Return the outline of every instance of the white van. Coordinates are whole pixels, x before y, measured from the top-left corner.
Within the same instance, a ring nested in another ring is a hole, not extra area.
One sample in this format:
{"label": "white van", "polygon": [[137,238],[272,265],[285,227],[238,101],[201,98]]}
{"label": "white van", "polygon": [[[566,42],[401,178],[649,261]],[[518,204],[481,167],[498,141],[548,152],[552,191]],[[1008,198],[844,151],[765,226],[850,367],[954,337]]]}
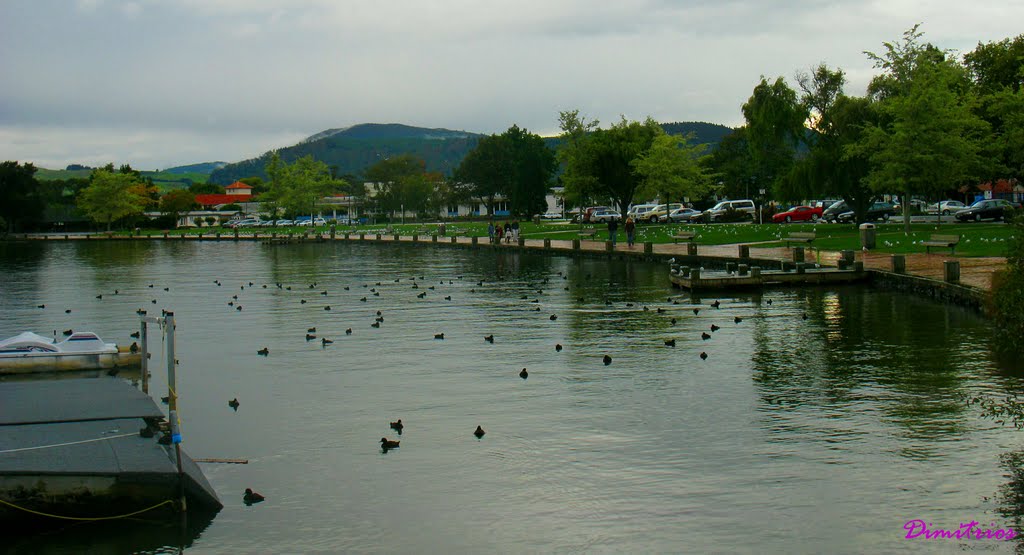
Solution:
{"label": "white van", "polygon": [[638,220],[640,214],[643,214],[652,210],[658,206],[657,204],[638,204],[632,206],[627,212],[627,217],[631,217],[635,220]]}
{"label": "white van", "polygon": [[719,220],[727,211],[731,210],[747,214],[751,220],[755,219],[755,215],[756,209],[753,200],[734,200],[730,201],[721,201],[712,208],[705,211],[703,219],[707,222],[714,222]]}

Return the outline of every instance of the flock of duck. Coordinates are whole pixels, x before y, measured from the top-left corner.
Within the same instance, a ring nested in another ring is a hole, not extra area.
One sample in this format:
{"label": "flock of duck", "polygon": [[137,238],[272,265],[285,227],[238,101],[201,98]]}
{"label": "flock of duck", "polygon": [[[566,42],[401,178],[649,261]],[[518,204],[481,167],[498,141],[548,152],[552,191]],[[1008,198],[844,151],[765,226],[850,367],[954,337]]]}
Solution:
{"label": "flock of duck", "polygon": [[[319,334],[316,326],[306,328],[304,337],[307,342],[318,341],[325,350],[335,341]],[[264,501],[265,497],[247,487],[243,498],[244,504],[249,505]],[[390,439],[385,436],[380,439],[379,446],[383,454],[400,447],[400,441]],[[359,302],[368,302],[368,296],[380,297],[381,282],[377,282],[373,287],[368,282],[362,285],[370,295],[360,297]],[[320,289],[319,284],[315,282],[307,285],[306,291],[314,290],[316,295],[325,299],[330,295],[328,289]],[[236,292],[227,302],[228,306],[239,312],[244,309]],[[703,331],[700,336],[702,341],[709,341],[714,333],[722,328],[712,323],[709,328],[710,333]],[[402,419],[390,423],[390,429],[400,436],[405,428]],[[385,319],[382,310],[377,310],[371,327],[379,328]],[[420,283],[426,279],[421,275],[418,281],[416,277],[411,277],[411,289],[421,289]],[[437,290],[433,284],[416,294],[417,298],[424,299],[429,291]],[[270,357],[270,347],[264,346],[256,351],[257,356]],[[478,439],[482,439],[486,432],[479,424],[472,434]],[[234,412],[238,410],[240,403],[236,397],[228,401],[228,405]],[[292,291],[294,287],[276,282],[272,287],[285,291]],[[240,292],[257,287],[252,281],[240,285]],[[611,355],[605,354],[601,359],[605,366],[611,365],[613,361]],[[676,347],[676,338],[664,340],[664,346],[672,348]],[[523,368],[518,374],[521,379],[527,380],[529,376],[528,368]],[[720,301],[716,300],[706,306],[712,309],[719,309],[721,305]],[[482,336],[485,342],[494,343],[495,339],[493,334]],[[434,340],[445,340],[445,335],[442,331],[433,335]],[[704,361],[710,357],[706,351],[702,351],[697,355]],[[699,315],[703,307],[692,307],[693,316]],[[299,298],[299,305],[311,304],[306,298]],[[735,324],[740,324],[744,319],[736,315],[733,319]],[[325,303],[321,309],[328,312],[332,309],[331,305]],[[666,309],[658,307],[655,313],[662,314],[668,313]],[[555,322],[558,318],[557,314],[549,314],[548,319]],[[675,305],[681,304],[677,300],[670,297],[666,300]],[[564,349],[560,343],[554,346],[556,352],[560,352]],[[353,328],[348,328],[343,332],[347,335],[353,335]],[[214,284],[218,287],[225,285],[219,280],[214,280]],[[624,305],[628,308],[636,307],[634,303],[628,302]],[[670,317],[671,324],[677,324],[677,317]],[[452,295],[445,295],[443,300],[452,301]],[[476,287],[483,287],[484,281],[477,281]],[[103,294],[99,294],[94,297],[98,300],[103,300]],[[530,303],[540,303],[539,298],[534,298]],[[537,306],[532,310],[539,313],[542,309]],[[561,271],[557,273],[564,279],[568,279]],[[614,304],[609,300],[605,300],[605,304],[610,306]],[[402,278],[396,278],[393,283],[400,283]],[[529,296],[523,295],[520,300],[528,300]],[[66,330],[64,335],[70,335],[73,330]],[[643,306],[642,311],[650,311],[649,307]],[[454,280],[447,280],[448,285],[454,284]],[[767,299],[766,304],[771,305],[773,300]],[[268,289],[268,285],[264,284],[259,288]],[[546,284],[550,282],[546,277],[542,282]],[[155,284],[149,284],[147,288],[155,288]],[[350,291],[351,287],[345,286],[344,291]],[[543,289],[538,289],[537,294],[543,294]],[[113,295],[119,294],[119,290],[114,290]],[[136,331],[131,337],[139,337]],[[474,293],[476,289],[470,288],[469,292]],[[157,299],[152,299],[151,303],[156,304]],[[72,309],[66,309],[65,313],[70,313]],[[803,313],[803,319],[807,320],[807,315]],[[163,291],[170,291],[166,286]],[[440,284],[444,285],[445,281],[441,280]],[[581,303],[586,300],[580,297]],[[37,308],[45,308],[44,304]],[[458,275],[459,280],[464,278]]]}

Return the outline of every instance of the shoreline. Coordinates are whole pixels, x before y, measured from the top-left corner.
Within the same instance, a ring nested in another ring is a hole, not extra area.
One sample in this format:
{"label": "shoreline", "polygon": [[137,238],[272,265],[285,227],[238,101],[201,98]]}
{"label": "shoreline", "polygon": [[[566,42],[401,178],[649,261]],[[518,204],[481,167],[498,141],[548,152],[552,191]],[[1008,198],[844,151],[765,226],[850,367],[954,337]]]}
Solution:
{"label": "shoreline", "polygon": [[[214,242],[257,241],[271,246],[340,241],[372,244],[441,246],[514,251],[522,250],[555,254],[668,263],[673,258],[681,265],[685,264],[724,268],[727,263],[741,263],[769,268],[806,260],[827,267],[837,266],[845,255],[841,252],[799,247],[759,247],[755,244],[702,245],[691,243],[638,243],[631,247],[620,241],[614,246],[608,241],[581,238],[566,240],[520,238],[516,243],[489,243],[486,237],[459,235],[444,236],[352,233],[280,234],[274,233],[235,233],[189,234],[127,235],[103,232],[80,234],[15,234],[8,236],[7,241],[129,241]],[[931,254],[892,255],[867,251],[846,251],[846,255],[863,266],[868,285],[885,289],[908,292],[944,303],[966,307],[987,316],[987,305],[990,298],[992,273],[1007,263],[1003,257],[960,257]],[[903,271],[896,271],[902,263]]]}

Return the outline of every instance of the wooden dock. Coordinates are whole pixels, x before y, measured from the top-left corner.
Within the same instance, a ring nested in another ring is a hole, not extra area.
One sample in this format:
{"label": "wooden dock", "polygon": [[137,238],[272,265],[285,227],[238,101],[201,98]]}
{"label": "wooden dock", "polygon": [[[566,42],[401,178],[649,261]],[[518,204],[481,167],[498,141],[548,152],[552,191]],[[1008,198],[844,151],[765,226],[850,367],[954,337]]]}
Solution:
{"label": "wooden dock", "polygon": [[764,270],[758,267],[746,267],[742,265],[728,264],[726,270],[710,271],[693,268],[674,266],[670,273],[670,280],[675,287],[691,290],[716,290],[740,288],[758,288],[778,286],[812,285],[850,283],[858,282],[866,279],[867,275],[862,268],[846,269],[809,267],[802,264],[798,264],[784,270]]}
{"label": "wooden dock", "polygon": [[176,446],[170,440],[170,428],[161,410],[148,395],[117,378],[103,378],[21,382],[0,382],[0,521],[55,519],[100,520],[131,515],[135,518],[167,517],[168,512],[182,509],[179,505],[183,493],[189,510],[218,511],[222,506],[215,492],[195,462],[182,451],[180,470],[176,458]]}

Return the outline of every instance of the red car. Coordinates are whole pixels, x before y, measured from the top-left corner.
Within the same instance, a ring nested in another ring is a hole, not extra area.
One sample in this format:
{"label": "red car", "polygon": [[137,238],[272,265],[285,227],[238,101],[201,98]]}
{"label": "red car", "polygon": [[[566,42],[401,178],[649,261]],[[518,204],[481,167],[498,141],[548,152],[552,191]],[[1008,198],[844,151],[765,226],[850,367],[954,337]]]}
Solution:
{"label": "red car", "polygon": [[789,223],[795,221],[817,221],[822,217],[823,207],[796,206],[784,212],[777,213],[771,217],[774,223]]}

